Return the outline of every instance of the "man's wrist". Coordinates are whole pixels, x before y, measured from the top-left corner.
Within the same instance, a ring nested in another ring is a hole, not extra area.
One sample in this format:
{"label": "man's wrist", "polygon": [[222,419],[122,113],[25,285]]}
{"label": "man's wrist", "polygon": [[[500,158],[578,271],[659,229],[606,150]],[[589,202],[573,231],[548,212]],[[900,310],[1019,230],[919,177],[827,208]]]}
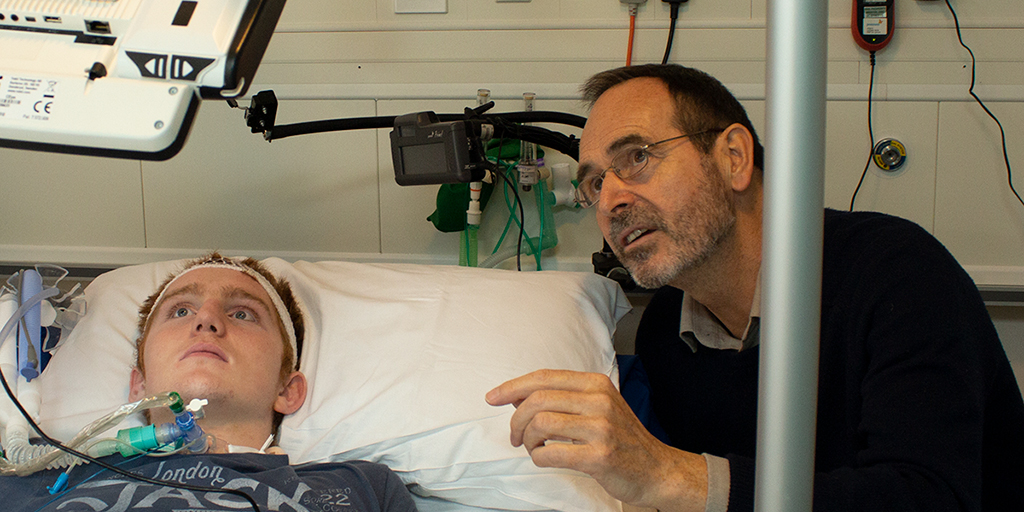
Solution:
{"label": "man's wrist", "polygon": [[708,465],[704,456],[672,448],[668,448],[673,452],[659,475],[661,482],[655,491],[655,496],[650,505],[662,512],[704,512],[706,507],[708,492]]}

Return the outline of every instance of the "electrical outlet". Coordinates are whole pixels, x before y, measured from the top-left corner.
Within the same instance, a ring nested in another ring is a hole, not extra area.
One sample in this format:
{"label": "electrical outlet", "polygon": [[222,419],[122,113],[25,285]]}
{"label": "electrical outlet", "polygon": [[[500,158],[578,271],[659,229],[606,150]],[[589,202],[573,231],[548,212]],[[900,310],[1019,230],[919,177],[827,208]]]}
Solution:
{"label": "electrical outlet", "polygon": [[395,0],[395,14],[424,13],[447,13],[447,0]]}

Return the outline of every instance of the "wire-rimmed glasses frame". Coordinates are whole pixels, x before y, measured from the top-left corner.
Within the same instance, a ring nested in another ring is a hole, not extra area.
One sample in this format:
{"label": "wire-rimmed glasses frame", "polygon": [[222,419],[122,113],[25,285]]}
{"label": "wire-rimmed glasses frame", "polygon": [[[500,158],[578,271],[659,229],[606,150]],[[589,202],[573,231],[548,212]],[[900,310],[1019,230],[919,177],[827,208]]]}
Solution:
{"label": "wire-rimmed glasses frame", "polygon": [[628,146],[622,149],[612,158],[610,166],[598,173],[590,173],[580,181],[575,191],[575,200],[580,207],[587,208],[594,206],[599,200],[604,177],[609,171],[614,173],[620,180],[628,180],[636,177],[642,173],[648,166],[650,159],[656,157],[650,150],[656,146],[677,140],[704,134],[723,131],[719,129],[710,129],[683,135],[675,136],[662,140],[643,145]]}

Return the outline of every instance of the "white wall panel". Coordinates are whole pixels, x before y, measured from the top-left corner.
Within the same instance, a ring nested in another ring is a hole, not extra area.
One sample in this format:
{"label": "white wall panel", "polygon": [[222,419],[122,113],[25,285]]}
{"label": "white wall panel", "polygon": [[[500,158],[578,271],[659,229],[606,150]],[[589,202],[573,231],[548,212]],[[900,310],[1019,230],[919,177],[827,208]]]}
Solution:
{"label": "white wall panel", "polygon": [[[962,25],[969,24],[983,24],[995,26],[1019,26],[1024,19],[1024,3],[1017,0],[986,0],[982,2],[975,1],[951,0],[952,5],[958,16]],[[920,11],[922,18],[928,15],[942,16],[952,22],[948,8],[943,0],[937,1],[920,1],[914,2],[916,10]]]}
{"label": "white wall panel", "polygon": [[[751,16],[752,2],[748,0],[724,0],[709,2],[689,2],[682,4],[679,10],[679,20],[696,20],[747,19]],[[648,9],[655,14],[655,19],[670,20],[670,5],[661,1],[653,2],[647,4]],[[606,0],[596,0],[601,2]]]}
{"label": "white wall panel", "polygon": [[[621,61],[531,62],[516,63],[493,61],[453,62],[380,62],[267,63],[261,65],[254,87],[259,89],[261,84],[417,84],[432,83],[471,84],[485,82],[493,84],[529,83],[533,81],[555,80],[575,86],[593,74],[602,70],[621,65]],[[379,97],[386,98],[383,93]]]}
{"label": "white wall panel", "polygon": [[[1018,26],[1024,17],[1024,6],[1017,0],[986,0],[982,2],[950,0],[958,16],[962,25]],[[902,27],[912,27],[924,24],[933,25],[938,23],[947,22],[952,26],[952,18],[944,0],[917,0],[896,3],[897,31]],[[852,13],[852,3],[847,0],[829,0],[829,14],[830,24],[849,23]],[[764,18],[767,0],[752,0],[755,18]]]}
{"label": "white wall panel", "polygon": [[749,118],[755,129],[762,144],[764,143],[766,117],[765,106],[765,101],[761,100],[755,101],[751,100],[740,101],[746,111]]}
{"label": "white wall panel", "polygon": [[[875,141],[892,137],[906,145],[908,157],[905,164],[894,173],[887,173],[872,163],[868,168],[855,202],[855,210],[881,211],[912,220],[928,230],[932,231],[935,181],[935,160],[937,128],[937,106],[930,102],[874,102],[872,106],[872,122]],[[848,210],[872,147],[868,134],[866,102],[830,102],[827,107],[827,135],[825,187],[825,203],[827,207],[843,210]]]}
{"label": "white wall panel", "polygon": [[278,23],[279,28],[297,25],[309,26],[314,24],[333,21],[342,21],[360,24],[367,26],[376,22],[376,4],[371,0],[287,0],[286,4]]}
{"label": "white wall panel", "polygon": [[141,176],[139,162],[94,157],[74,156],[7,149],[0,149],[0,190],[3,198],[0,202],[0,245],[144,247],[145,235],[142,219]]}
{"label": "white wall panel", "polygon": [[467,2],[467,19],[474,20],[496,20],[500,21],[513,20],[559,19],[560,11],[560,0],[531,0],[527,2],[512,2],[500,3],[490,0],[484,1],[476,0]]}
{"label": "white wall panel", "polygon": [[[971,63],[969,57],[956,61],[920,62],[896,62],[876,59],[876,84],[904,84],[957,85],[962,86],[947,89],[964,99],[969,99],[968,91],[971,79]],[[1024,63],[1016,62],[979,62],[976,71],[976,93],[988,86],[1015,86],[1020,91],[1017,96],[1024,96],[1024,88],[1020,84],[1024,83]],[[868,84],[870,68],[865,59],[862,69],[861,83]]]}
{"label": "white wall panel", "polygon": [[[627,7],[618,1],[588,0],[560,0],[560,18],[571,20],[618,19],[628,23]],[[643,11],[642,17],[654,13],[647,4],[638,8]]]}
{"label": "white wall panel", "polygon": [[[949,26],[934,28],[914,28],[896,31],[889,46],[877,53],[880,57],[884,54],[889,60],[908,61],[964,60],[970,62],[970,55],[960,44],[954,25],[951,20]],[[979,61],[991,61],[1018,60],[1012,56],[1015,43],[1019,45],[1020,29],[1006,30],[999,30],[988,28],[962,28],[961,35],[965,44],[970,47]]]}
{"label": "white wall panel", "polygon": [[[247,130],[240,110],[231,109],[221,102],[207,102],[201,110],[188,143],[180,154],[167,162],[145,162],[143,166],[148,247],[157,248],[185,248],[327,252],[379,252],[379,236],[375,139],[371,130],[307,135],[267,142]],[[373,102],[305,101],[281,101],[277,124],[333,118],[374,115]]]}
{"label": "white wall panel", "polygon": [[468,5],[472,0],[447,0],[447,14],[395,14],[395,0],[375,0],[377,17],[379,22],[388,23],[407,23],[411,24],[434,23],[442,23],[454,21],[463,21],[468,19],[467,12]]}
{"label": "white wall panel", "polygon": [[[264,59],[264,63],[292,62],[375,62],[386,61],[409,62],[515,62],[604,60],[621,55],[624,62],[628,33],[623,29],[593,29],[583,30],[524,29],[518,30],[445,30],[299,33],[275,33]],[[687,59],[710,60],[732,60],[744,55],[744,60],[764,58],[764,30],[757,28],[691,28],[677,31],[673,44]],[[664,52],[667,29],[638,29],[634,44],[634,57],[645,62],[660,61]]]}
{"label": "white wall panel", "polygon": [[[975,102],[943,102],[939,112],[940,125],[937,163],[935,234],[964,265],[1020,267],[1024,264],[1024,207],[1010,191],[1003,159],[998,127]],[[1010,161],[1014,171],[1014,183],[1018,192],[1024,197],[1024,150],[1024,106],[1019,103],[989,103],[989,108],[1001,121],[1006,130]]]}

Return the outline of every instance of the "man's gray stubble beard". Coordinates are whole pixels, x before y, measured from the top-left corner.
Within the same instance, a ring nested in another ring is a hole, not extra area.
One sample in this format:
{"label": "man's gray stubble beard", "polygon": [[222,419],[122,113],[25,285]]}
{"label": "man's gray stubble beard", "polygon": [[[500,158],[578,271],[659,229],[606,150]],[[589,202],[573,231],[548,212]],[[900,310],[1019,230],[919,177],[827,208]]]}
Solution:
{"label": "man's gray stubble beard", "polygon": [[729,233],[733,231],[736,222],[735,207],[727,194],[717,169],[710,161],[705,160],[701,162],[703,174],[694,203],[686,208],[680,217],[686,216],[685,220],[677,219],[678,226],[691,226],[699,224],[702,229],[696,233],[681,233],[670,229],[657,213],[652,205],[642,202],[633,205],[627,212],[611,221],[611,232],[617,234],[632,225],[643,224],[654,226],[658,231],[670,237],[676,250],[671,253],[665,264],[655,267],[646,264],[656,253],[658,247],[639,247],[631,251],[625,251],[618,243],[618,235],[611,245],[615,253],[626,267],[637,284],[648,289],[659,288],[668,284],[681,273],[699,267],[712,255]]}

